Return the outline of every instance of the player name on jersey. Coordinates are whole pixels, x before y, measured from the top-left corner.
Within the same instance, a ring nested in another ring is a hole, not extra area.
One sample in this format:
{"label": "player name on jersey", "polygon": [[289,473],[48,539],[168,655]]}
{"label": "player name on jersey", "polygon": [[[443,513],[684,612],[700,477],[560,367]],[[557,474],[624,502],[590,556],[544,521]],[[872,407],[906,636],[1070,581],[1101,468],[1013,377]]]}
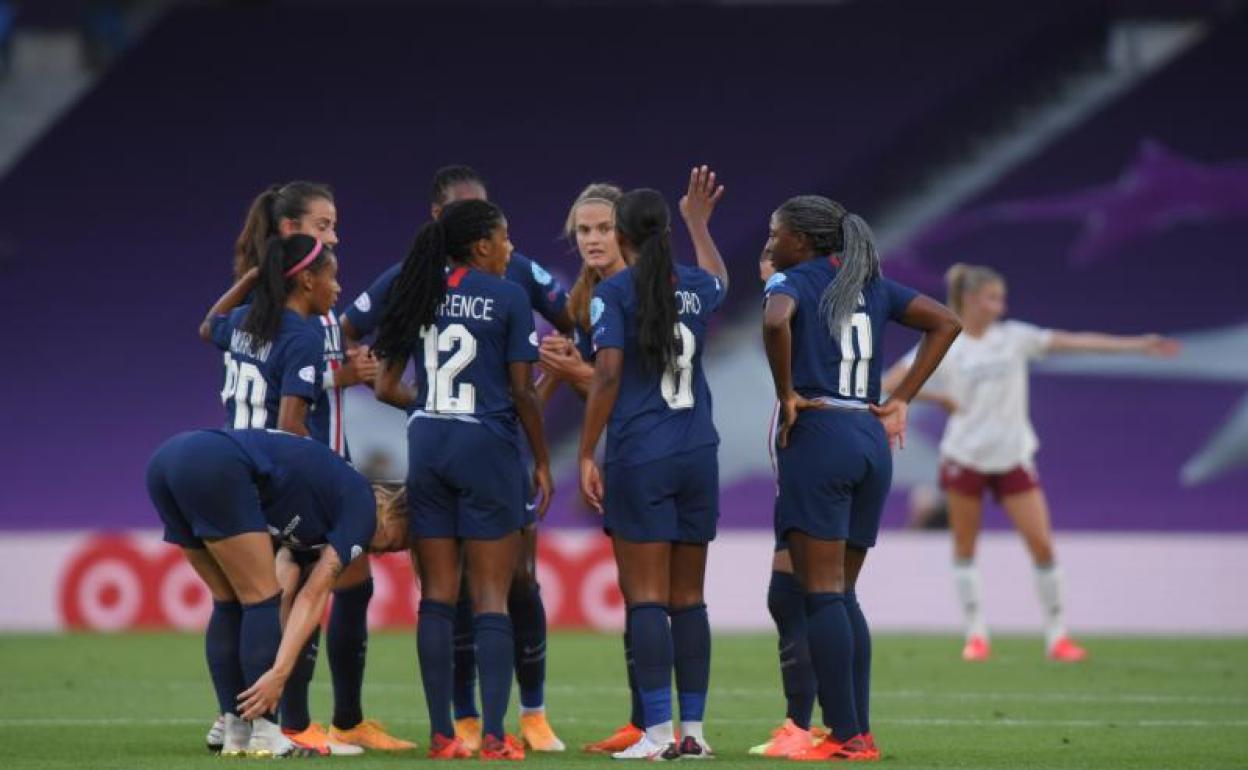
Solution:
{"label": "player name on jersey", "polygon": [[437,312],[438,316],[449,318],[467,318],[475,320],[488,321],[494,320],[494,298],[490,298],[463,294],[448,294]]}
{"label": "player name on jersey", "polygon": [[257,347],[256,342],[251,333],[236,329],[231,332],[230,345],[230,352],[249,356],[262,362],[266,362],[272,349],[272,342],[267,342]]}

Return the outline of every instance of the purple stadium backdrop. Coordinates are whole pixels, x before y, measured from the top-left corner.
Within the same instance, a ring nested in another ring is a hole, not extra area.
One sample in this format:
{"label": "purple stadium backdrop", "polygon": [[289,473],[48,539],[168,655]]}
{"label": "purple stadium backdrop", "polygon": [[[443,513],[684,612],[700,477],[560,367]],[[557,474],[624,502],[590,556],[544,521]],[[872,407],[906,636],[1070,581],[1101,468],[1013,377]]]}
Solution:
{"label": "purple stadium backdrop", "polygon": [[[365,18],[313,6],[282,18],[277,11],[192,8],[174,13],[114,69],[0,184],[0,284],[10,321],[11,367],[3,387],[4,483],[0,487],[0,530],[153,526],[141,480],[146,458],[165,435],[221,421],[219,356],[194,336],[203,311],[227,284],[231,240],[252,195],[271,181],[305,177],[334,184],[341,216],[343,302],[400,256],[427,209],[427,179],[444,162],[470,162],[486,175],[522,250],[569,279],[577,261],[557,235],[568,203],[585,183],[600,179],[659,187],[676,198],[689,163],[713,161],[730,188],[713,226],[737,280],[711,358],[725,465],[724,524],[769,527],[772,492],[763,437],[770,398],[758,348],[756,261],[771,208],[792,193],[821,192],[872,213],[871,168],[886,169],[895,142],[929,128],[949,129],[949,102],[998,93],[1053,31],[1095,36],[1102,22],[1071,4],[1006,4],[968,18],[944,8],[886,38],[865,34],[880,8],[699,11],[374,9]],[[1188,344],[1181,359],[1166,362],[1090,359],[1050,362],[1033,377],[1033,414],[1043,445],[1039,465],[1062,528],[1248,531],[1248,293],[1243,262],[1248,235],[1248,103],[1223,75],[1248,68],[1248,30],[1241,17],[891,256],[885,271],[938,295],[942,270],[955,260],[993,264],[1010,278],[1013,315],[1059,328],[1174,333]],[[554,524],[590,525],[564,473]],[[552,424],[563,442],[574,432],[580,408],[564,395]],[[927,457],[940,425],[920,414],[913,453]],[[912,344],[900,333],[887,341],[890,361]],[[930,473],[920,462],[899,480],[899,490]],[[715,47],[692,60],[687,47],[714,36]],[[905,502],[897,493],[888,520],[898,524]],[[931,62],[919,73],[902,62]]]}

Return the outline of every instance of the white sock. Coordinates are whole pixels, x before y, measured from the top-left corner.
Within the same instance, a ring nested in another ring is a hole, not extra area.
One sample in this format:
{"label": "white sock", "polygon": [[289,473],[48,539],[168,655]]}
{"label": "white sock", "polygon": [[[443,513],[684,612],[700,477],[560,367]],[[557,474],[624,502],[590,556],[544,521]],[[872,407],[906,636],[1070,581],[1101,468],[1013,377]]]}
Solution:
{"label": "white sock", "polygon": [[542,714],[545,710],[544,705],[532,708],[521,706],[520,711],[521,716],[527,716],[535,714]]}
{"label": "white sock", "polygon": [[646,735],[649,740],[661,746],[666,746],[674,741],[674,732],[673,723],[671,720],[646,728]]}
{"label": "white sock", "polygon": [[1045,629],[1046,649],[1051,648],[1054,643],[1066,635],[1066,631],[1062,601],[1062,574],[1054,563],[1044,566],[1035,566],[1035,581],[1037,593],[1045,616]]}
{"label": "white sock", "polygon": [[681,732],[682,738],[686,736],[694,737],[700,743],[705,743],[703,732],[703,721],[681,721]]}
{"label": "white sock", "polygon": [[988,633],[983,609],[981,584],[978,570],[972,560],[956,560],[953,569],[957,596],[963,610],[967,637],[980,636],[987,639]]}

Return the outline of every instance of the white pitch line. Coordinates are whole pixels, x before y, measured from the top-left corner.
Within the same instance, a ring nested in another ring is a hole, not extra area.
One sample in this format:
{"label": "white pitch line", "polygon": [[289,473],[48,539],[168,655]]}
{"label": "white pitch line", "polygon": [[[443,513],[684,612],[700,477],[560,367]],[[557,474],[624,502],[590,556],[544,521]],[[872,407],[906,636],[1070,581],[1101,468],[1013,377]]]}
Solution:
{"label": "white pitch line", "polygon": [[[1043,719],[1010,718],[994,719],[969,718],[874,718],[873,723],[904,726],[974,727],[1006,727],[1131,728],[1151,729],[1172,727],[1183,728],[1209,728],[1248,727],[1248,719],[1214,720],[1174,719],[1117,720]],[[211,719],[200,717],[146,718],[80,718],[66,717],[0,718],[0,728],[62,727],[138,727],[196,725],[210,725]],[[774,722],[773,717],[760,718],[725,718],[711,720],[711,724],[768,725]],[[564,723],[601,723],[601,720],[562,716],[558,721]],[[400,724],[424,724],[424,720],[389,717],[384,721]]]}

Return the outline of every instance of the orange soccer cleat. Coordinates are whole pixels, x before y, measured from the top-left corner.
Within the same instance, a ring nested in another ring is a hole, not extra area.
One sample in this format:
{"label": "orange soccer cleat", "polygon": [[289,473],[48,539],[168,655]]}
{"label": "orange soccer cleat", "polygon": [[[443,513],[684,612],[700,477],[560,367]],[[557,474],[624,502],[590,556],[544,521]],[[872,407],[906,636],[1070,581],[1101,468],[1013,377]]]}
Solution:
{"label": "orange soccer cleat", "polygon": [[519,761],[525,759],[525,750],[523,744],[513,736],[507,734],[503,740],[491,735],[486,735],[482,740],[482,744],[479,756],[482,761]]}
{"label": "orange soccer cleat", "polygon": [[331,726],[329,733],[330,740],[342,744],[346,744],[374,751],[404,751],[418,748],[416,743],[395,737],[387,733],[380,721],[368,719],[362,721],[352,729],[344,730]]}
{"label": "orange soccer cleat", "polygon": [[432,760],[454,760],[472,758],[472,752],[467,749],[459,738],[455,737],[450,738],[440,734],[436,734],[432,737],[427,757]]}
{"label": "orange soccer cleat", "polygon": [[455,720],[454,727],[455,735],[470,752],[478,751],[481,745],[482,729],[481,722],[478,717],[465,717]]}
{"label": "orange soccer cleat", "polygon": [[864,759],[871,761],[875,761],[881,759],[881,752],[874,740],[872,734],[868,732],[857,737],[856,740],[861,740],[863,747]]}
{"label": "orange soccer cleat", "polygon": [[787,757],[812,747],[815,743],[815,739],[810,730],[803,729],[797,725],[790,719],[786,719],[784,723],[772,731],[770,739],[764,743],[753,747],[749,751],[749,755],[772,757]]}
{"label": "orange soccer cleat", "polygon": [[822,741],[807,749],[798,752],[789,756],[789,760],[802,761],[872,761],[879,758],[872,755],[872,751],[862,736],[856,736],[842,744],[830,736]]}
{"label": "orange soccer cleat", "polygon": [[626,750],[637,742],[644,735],[644,731],[632,724],[627,724],[617,729],[611,736],[599,741],[584,745],[582,751],[588,753],[614,753]]}
{"label": "orange soccer cleat", "polygon": [[988,640],[982,636],[976,635],[968,638],[962,651],[962,658],[966,661],[976,662],[985,661],[989,659],[991,655],[991,649]]}
{"label": "orange soccer cleat", "polygon": [[1048,649],[1047,656],[1050,660],[1061,662],[1082,662],[1087,658],[1088,654],[1086,650],[1068,637],[1064,636],[1056,640]]}
{"label": "orange soccer cleat", "polygon": [[282,733],[292,742],[302,748],[309,749],[322,756],[334,755],[343,756],[350,756],[363,754],[364,750],[358,747],[341,743],[331,739],[322,725],[314,722],[302,731],[297,731],[283,728]]}
{"label": "orange soccer cleat", "polygon": [[565,752],[566,746],[555,734],[547,719],[544,711],[527,714],[522,714],[520,718],[520,729],[521,739],[525,747],[534,751],[543,752]]}

